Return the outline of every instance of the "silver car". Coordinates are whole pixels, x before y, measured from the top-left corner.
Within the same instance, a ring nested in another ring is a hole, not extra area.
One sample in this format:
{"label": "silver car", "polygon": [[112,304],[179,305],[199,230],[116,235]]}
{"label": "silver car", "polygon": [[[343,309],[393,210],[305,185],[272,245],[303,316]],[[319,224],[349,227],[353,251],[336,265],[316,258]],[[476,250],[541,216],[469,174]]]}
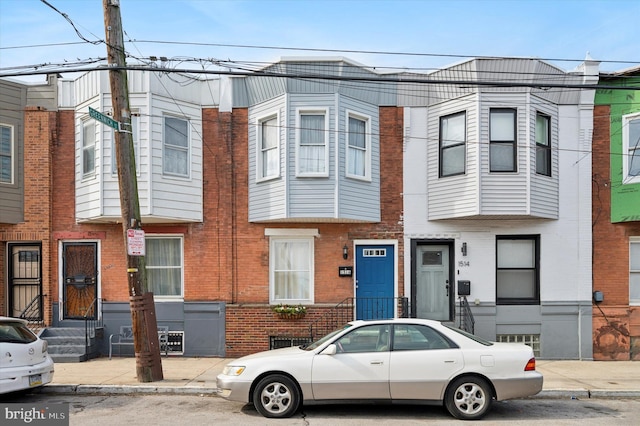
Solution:
{"label": "silver car", "polygon": [[252,403],[263,416],[271,418],[289,417],[296,413],[303,403],[371,400],[393,402],[418,402],[444,405],[455,418],[469,420],[482,418],[490,408],[493,399],[502,400],[532,396],[541,391],[544,377],[535,370],[535,359],[531,348],[522,344],[490,342],[436,321],[417,319],[393,319],[389,320],[355,321],[307,346],[278,349],[249,355],[230,362],[217,377],[218,394],[229,400]]}
{"label": "silver car", "polygon": [[21,319],[8,317],[0,317],[0,394],[27,390],[40,387],[52,381],[54,372],[54,363],[47,351],[48,347],[47,342],[36,336],[27,326],[27,321]]}

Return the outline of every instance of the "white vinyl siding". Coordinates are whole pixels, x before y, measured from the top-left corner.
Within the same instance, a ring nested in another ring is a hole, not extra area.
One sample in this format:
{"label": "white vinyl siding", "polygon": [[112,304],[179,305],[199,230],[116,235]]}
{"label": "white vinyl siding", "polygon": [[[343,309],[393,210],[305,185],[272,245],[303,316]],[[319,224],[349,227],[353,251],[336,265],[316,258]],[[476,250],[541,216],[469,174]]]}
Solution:
{"label": "white vinyl siding", "polygon": [[326,109],[317,111],[299,111],[297,115],[297,121],[296,125],[297,135],[296,141],[297,165],[297,176],[304,177],[327,177],[329,173],[329,166],[328,162],[329,152],[329,130],[327,113]]}
{"label": "white vinyl siding", "polygon": [[623,116],[623,184],[640,183],[640,114],[636,114]]}
{"label": "white vinyl siding", "polygon": [[182,298],[184,293],[183,274],[183,238],[180,236],[148,236],[145,237],[146,251],[145,257],[148,285],[149,291],[154,293],[154,297],[159,298]]}
{"label": "white vinyl siding", "polygon": [[0,183],[5,183],[9,184],[13,183],[14,145],[13,126],[0,125]]}

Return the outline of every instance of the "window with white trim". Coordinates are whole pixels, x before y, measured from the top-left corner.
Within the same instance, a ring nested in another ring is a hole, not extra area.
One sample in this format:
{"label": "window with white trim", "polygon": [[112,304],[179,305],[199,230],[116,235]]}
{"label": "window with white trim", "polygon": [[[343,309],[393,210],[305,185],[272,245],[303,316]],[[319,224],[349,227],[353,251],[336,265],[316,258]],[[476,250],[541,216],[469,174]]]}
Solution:
{"label": "window with white trim", "polygon": [[183,240],[182,236],[153,236],[147,235],[145,239],[145,257],[148,285],[149,291],[154,293],[154,297],[183,297],[184,292],[183,287]]}
{"label": "window with white trim", "polygon": [[89,119],[82,122],[82,176],[85,177],[95,173],[95,160],[96,138],[95,120]]}
{"label": "window with white trim", "polygon": [[496,300],[498,305],[533,304],[539,304],[539,236],[496,236]]}
{"label": "window with white trim", "polygon": [[313,303],[314,279],[314,237],[306,235],[295,236],[281,235],[272,235],[270,239],[270,256],[270,303],[274,304],[281,303],[286,304]]}
{"label": "window with white trim", "polygon": [[551,148],[550,117],[540,113],[536,113],[536,120],[535,136],[536,146],[536,173],[547,176],[551,176]]}
{"label": "window with white trim", "polygon": [[640,183],[640,114],[637,113],[625,116],[622,117],[623,130],[622,132],[623,140],[623,184],[636,183]]}
{"label": "window with white trim", "polygon": [[[139,130],[140,116],[136,113],[132,113],[131,118],[131,129],[134,148],[135,156],[136,171],[138,176],[140,173],[140,148],[139,144],[140,136],[140,128]],[[112,134],[112,174],[117,176],[117,161],[115,139],[115,130]]]}
{"label": "window with white trim", "polygon": [[279,127],[278,124],[278,114],[258,120],[257,133],[257,150],[258,154],[257,159],[257,180],[264,180],[274,178],[280,175]]}
{"label": "window with white trim", "polygon": [[189,159],[190,155],[189,148],[189,122],[185,119],[168,116],[164,116],[163,169],[164,175],[171,175],[185,177],[189,177]]}
{"label": "window with white trim", "polygon": [[319,111],[299,111],[297,118],[297,176],[320,177],[324,177],[328,176],[328,158],[329,148],[328,115],[326,110]]}
{"label": "window with white trim", "polygon": [[13,167],[14,147],[13,126],[0,124],[0,183],[11,184],[13,183]]}
{"label": "window with white trim", "polygon": [[631,237],[629,250],[630,256],[629,263],[630,267],[629,286],[629,297],[630,305],[640,306],[640,237]]}
{"label": "window with white trim", "polygon": [[348,126],[346,159],[347,165],[346,169],[348,177],[371,180],[371,144],[370,117],[366,117],[349,112],[347,112],[347,126]]}
{"label": "window with white trim", "polygon": [[440,120],[440,147],[439,176],[444,177],[457,175],[465,173],[466,150],[466,111],[461,112],[441,117]]}
{"label": "window with white trim", "polygon": [[490,111],[490,122],[489,126],[490,140],[490,172],[513,172],[517,171],[516,164],[516,151],[517,147],[516,134],[516,110],[504,108],[492,108]]}

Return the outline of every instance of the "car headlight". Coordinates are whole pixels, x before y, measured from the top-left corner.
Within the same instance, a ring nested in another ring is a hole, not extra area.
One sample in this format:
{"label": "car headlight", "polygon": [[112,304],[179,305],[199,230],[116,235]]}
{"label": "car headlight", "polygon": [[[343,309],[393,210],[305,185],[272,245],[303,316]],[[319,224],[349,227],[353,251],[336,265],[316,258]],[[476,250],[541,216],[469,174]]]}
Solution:
{"label": "car headlight", "polygon": [[225,366],[222,372],[224,375],[235,376],[239,376],[245,370],[245,366],[238,366],[228,365],[226,366]]}
{"label": "car headlight", "polygon": [[47,340],[43,340],[42,351],[43,354],[47,353],[48,347],[48,342]]}

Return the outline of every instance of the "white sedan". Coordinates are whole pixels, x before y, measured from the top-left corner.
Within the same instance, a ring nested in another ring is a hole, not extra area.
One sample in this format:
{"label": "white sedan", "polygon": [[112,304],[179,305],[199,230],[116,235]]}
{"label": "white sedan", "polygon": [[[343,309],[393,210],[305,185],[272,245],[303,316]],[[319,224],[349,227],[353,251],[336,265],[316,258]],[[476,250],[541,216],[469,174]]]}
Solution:
{"label": "white sedan", "polygon": [[371,400],[393,402],[420,402],[434,404],[443,404],[454,417],[469,420],[482,418],[490,408],[493,399],[501,400],[533,396],[542,390],[543,376],[535,370],[535,359],[531,348],[522,344],[490,342],[436,321],[417,319],[393,319],[389,320],[355,321],[307,346],[278,349],[249,355],[230,362],[217,377],[218,394],[229,400],[252,403],[263,416],[271,418],[289,417],[296,413],[303,403]]}
{"label": "white sedan", "polygon": [[0,394],[26,390],[40,387],[52,381],[54,372],[54,363],[47,351],[48,345],[46,341],[39,338],[27,327],[27,321],[18,318],[0,317]]}

